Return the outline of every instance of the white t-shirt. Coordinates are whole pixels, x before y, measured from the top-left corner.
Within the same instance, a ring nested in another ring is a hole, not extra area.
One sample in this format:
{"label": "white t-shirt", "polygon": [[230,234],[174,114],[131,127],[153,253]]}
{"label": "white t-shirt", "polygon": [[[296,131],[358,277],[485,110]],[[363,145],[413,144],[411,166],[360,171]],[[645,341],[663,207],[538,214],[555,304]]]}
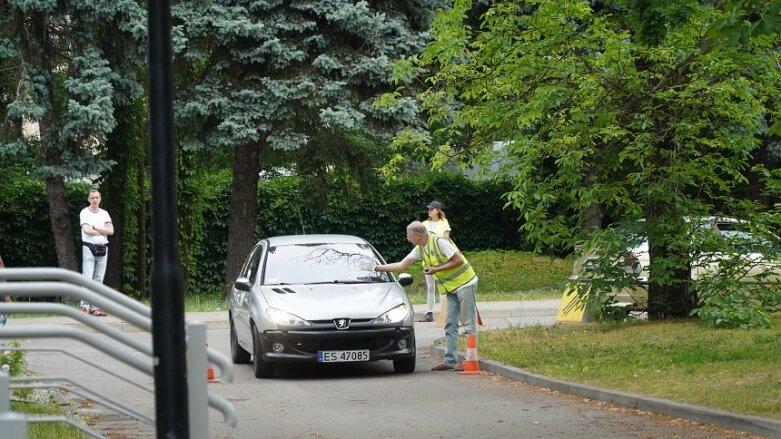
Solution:
{"label": "white t-shirt", "polygon": [[[106,210],[99,208],[98,212],[93,212],[87,207],[80,212],[80,226],[87,224],[93,226],[102,227],[112,222],[110,216]],[[83,242],[86,242],[94,244],[107,244],[109,239],[104,235],[99,235],[95,236],[86,234],[82,228],[81,236]]]}

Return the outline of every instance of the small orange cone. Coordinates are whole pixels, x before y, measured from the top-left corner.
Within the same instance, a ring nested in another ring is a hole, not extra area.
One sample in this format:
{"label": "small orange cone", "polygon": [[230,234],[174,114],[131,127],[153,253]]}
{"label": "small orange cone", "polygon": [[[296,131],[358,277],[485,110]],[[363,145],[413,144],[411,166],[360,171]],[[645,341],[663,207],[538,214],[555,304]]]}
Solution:
{"label": "small orange cone", "polygon": [[209,365],[207,369],[207,378],[209,383],[220,383],[220,380],[216,377],[215,372],[213,367],[210,362]]}
{"label": "small orange cone", "polygon": [[[211,362],[211,361],[208,362],[207,373],[207,377],[208,383],[220,383],[220,379],[216,377],[215,371]],[[208,343],[207,346],[208,348]]]}
{"label": "small orange cone", "polygon": [[476,343],[474,334],[469,334],[467,342],[467,347],[465,355],[464,370],[459,373],[463,374],[480,374],[480,369],[478,357],[477,352]]}

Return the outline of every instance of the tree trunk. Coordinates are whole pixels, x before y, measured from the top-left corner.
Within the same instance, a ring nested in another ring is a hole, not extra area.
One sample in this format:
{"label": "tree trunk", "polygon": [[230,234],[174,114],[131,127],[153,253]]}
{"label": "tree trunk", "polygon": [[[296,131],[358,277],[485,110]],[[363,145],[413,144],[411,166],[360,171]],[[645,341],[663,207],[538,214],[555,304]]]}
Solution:
{"label": "tree trunk", "polygon": [[[689,317],[691,311],[697,304],[696,296],[690,289],[691,268],[689,264],[675,268],[671,273],[672,282],[662,283],[659,279],[659,274],[652,268],[659,265],[654,262],[663,259],[673,258],[680,261],[688,259],[687,255],[675,255],[671,249],[669,243],[676,238],[668,236],[662,239],[649,233],[648,239],[649,259],[651,266],[649,273],[648,296],[648,307],[647,311],[649,320],[658,320],[676,317]],[[670,221],[670,215],[663,216],[664,206],[659,203],[647,202],[645,208],[645,213],[648,230],[653,230],[655,225],[660,221]],[[682,217],[680,219],[681,227],[685,227]]]}
{"label": "tree trunk", "polygon": [[256,241],[255,232],[257,221],[257,209],[258,205],[257,194],[260,166],[259,159],[261,144],[242,144],[235,148],[232,168],[233,172],[227,252],[226,260],[225,295],[229,294],[230,288],[235,280],[247,254]]}
{"label": "tree trunk", "polygon": [[145,179],[145,165],[144,160],[139,159],[137,163],[137,183],[139,191],[139,198],[136,213],[137,232],[136,235],[136,247],[137,251],[136,258],[136,282],[135,289],[145,297],[149,298],[149,289],[147,285],[147,268],[146,245],[147,221]]}
{"label": "tree trunk", "polygon": [[75,271],[79,271],[79,265],[77,257],[77,249],[73,238],[74,234],[74,230],[71,222],[71,215],[68,211],[65,194],[65,186],[62,178],[48,174],[45,178],[50,215],[50,220],[57,257],[59,267]]}
{"label": "tree trunk", "polygon": [[[584,209],[579,226],[583,230],[587,231],[589,237],[602,228],[602,222],[604,215],[603,204],[594,202]],[[593,186],[600,178],[596,176],[593,167],[589,167],[584,178],[584,184],[589,188]]]}
{"label": "tree trunk", "polygon": [[[44,166],[56,168],[62,164],[55,133],[54,112],[55,91],[52,81],[52,63],[51,56],[54,51],[47,30],[48,17],[43,13],[33,13],[27,18],[28,26],[27,38],[22,39],[23,58],[31,60],[31,64],[44,72],[46,93],[42,93],[39,105],[46,109],[45,114],[38,121],[41,139],[40,143],[41,155]],[[49,173],[45,177],[51,229],[59,267],[79,271],[76,243],[74,239],[74,231],[66,200],[64,182],[61,176]],[[87,202],[84,194],[85,207]]]}
{"label": "tree trunk", "polygon": [[[59,267],[79,272],[78,250],[74,238],[74,231],[72,223],[72,216],[68,209],[64,181],[62,177],[54,174],[46,174],[45,181],[49,210],[51,229]],[[44,165],[54,167],[61,165],[59,150],[54,143],[53,136],[52,112],[47,112],[45,116],[39,120],[39,125],[41,140],[41,148]],[[49,92],[49,100],[52,96],[53,88],[51,82],[47,80],[47,88]],[[88,194],[84,193],[84,202],[86,207]]]}
{"label": "tree trunk", "polygon": [[[114,229],[114,235],[109,237],[109,252],[104,283],[116,290],[121,290],[124,275],[123,271],[125,220],[125,193],[127,186],[127,160],[121,161],[117,160],[117,164],[112,169],[107,178],[105,194],[106,202],[105,210],[107,210],[111,218]],[[108,159],[115,159],[124,156],[121,143],[110,137],[108,144]]]}

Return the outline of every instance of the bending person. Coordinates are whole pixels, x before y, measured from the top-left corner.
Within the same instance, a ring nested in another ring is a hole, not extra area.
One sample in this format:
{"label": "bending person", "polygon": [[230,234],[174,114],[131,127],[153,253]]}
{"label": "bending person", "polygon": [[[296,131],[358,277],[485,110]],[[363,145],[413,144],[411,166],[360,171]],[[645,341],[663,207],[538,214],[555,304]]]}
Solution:
{"label": "bending person", "polygon": [[463,363],[457,363],[459,317],[464,326],[466,334],[474,334],[477,340],[476,321],[476,294],[478,278],[470,264],[451,240],[427,231],[424,225],[417,220],[407,225],[407,240],[416,246],[403,260],[395,263],[374,265],[373,270],[380,272],[396,272],[404,270],[418,261],[423,261],[425,274],[432,275],[437,292],[446,296],[447,306],[445,329],[446,347],[443,362],[436,365],[431,369],[436,371],[453,370],[463,370]]}

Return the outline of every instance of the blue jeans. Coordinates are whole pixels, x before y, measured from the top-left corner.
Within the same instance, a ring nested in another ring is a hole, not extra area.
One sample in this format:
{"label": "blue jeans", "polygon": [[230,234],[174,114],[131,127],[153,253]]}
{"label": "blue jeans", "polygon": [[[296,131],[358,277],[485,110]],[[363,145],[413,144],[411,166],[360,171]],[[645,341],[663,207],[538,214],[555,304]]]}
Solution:
{"label": "blue jeans", "polygon": [[[106,271],[107,263],[107,258],[108,250],[105,256],[98,257],[94,256],[89,248],[82,245],[82,257],[83,263],[82,268],[82,272],[84,276],[97,282],[102,283]],[[91,311],[94,307],[82,299],[80,306]]]}
{"label": "blue jeans", "polygon": [[454,293],[450,293],[446,295],[447,301],[447,310],[445,324],[445,329],[446,347],[443,362],[450,367],[454,367],[457,363],[459,319],[465,328],[465,334],[474,334],[476,344],[477,342],[476,311],[476,298],[477,282],[472,285],[463,287],[459,289]]}

